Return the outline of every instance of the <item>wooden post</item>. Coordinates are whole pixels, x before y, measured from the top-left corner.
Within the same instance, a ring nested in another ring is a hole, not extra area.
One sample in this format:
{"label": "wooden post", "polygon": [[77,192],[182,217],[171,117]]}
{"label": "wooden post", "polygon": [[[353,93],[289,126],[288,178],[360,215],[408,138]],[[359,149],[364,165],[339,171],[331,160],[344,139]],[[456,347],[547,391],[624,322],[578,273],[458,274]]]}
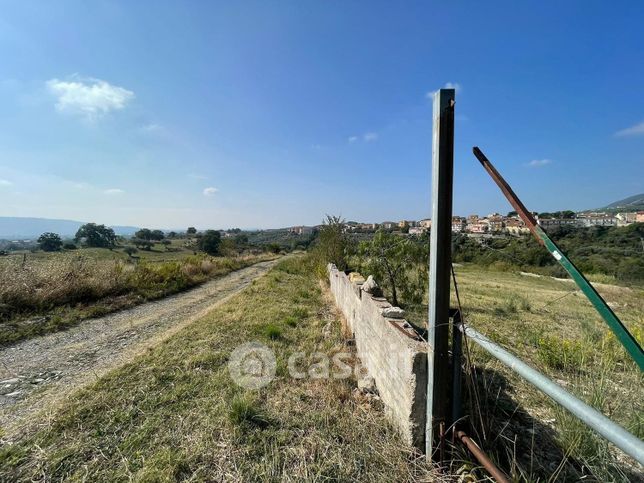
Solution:
{"label": "wooden post", "polygon": [[448,353],[449,345],[449,325],[452,203],[453,172],[454,117],[455,89],[441,89],[434,94],[433,107],[432,191],[432,219],[430,243],[429,302],[428,337],[428,373],[426,439],[426,457],[430,460],[435,453],[437,441],[448,423],[449,414],[450,374]]}

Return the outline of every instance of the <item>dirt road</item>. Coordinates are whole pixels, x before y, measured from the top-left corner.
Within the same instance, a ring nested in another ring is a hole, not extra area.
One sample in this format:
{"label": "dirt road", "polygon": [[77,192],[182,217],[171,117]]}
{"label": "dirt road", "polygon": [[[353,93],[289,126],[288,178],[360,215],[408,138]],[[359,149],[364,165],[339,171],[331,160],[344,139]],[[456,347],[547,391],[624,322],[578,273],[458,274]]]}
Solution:
{"label": "dirt road", "polygon": [[[0,436],[4,441],[15,439],[22,430],[46,419],[46,413],[52,411],[72,390],[94,381],[104,373],[128,362],[143,351],[175,333],[250,284],[256,278],[264,274],[275,264],[275,260],[260,263],[244,268],[185,292],[102,317],[85,321],[69,330],[27,340],[10,347],[0,349]],[[36,418],[39,412],[45,413]]]}

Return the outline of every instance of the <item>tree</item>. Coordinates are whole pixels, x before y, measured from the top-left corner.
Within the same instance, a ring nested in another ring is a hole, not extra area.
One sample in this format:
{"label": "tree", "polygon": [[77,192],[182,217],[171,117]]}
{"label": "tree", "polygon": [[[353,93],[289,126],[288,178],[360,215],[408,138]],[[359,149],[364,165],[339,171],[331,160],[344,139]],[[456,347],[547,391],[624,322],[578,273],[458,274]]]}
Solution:
{"label": "tree", "polygon": [[131,240],[134,245],[138,248],[148,251],[150,251],[154,243],[150,241],[145,239],[135,238]]}
{"label": "tree", "polygon": [[168,238],[175,238],[177,237],[177,233],[174,231],[170,231],[168,234]]}
{"label": "tree", "polygon": [[138,252],[137,248],[130,246],[128,246],[123,249],[123,251],[130,257],[132,257],[134,253]]}
{"label": "tree", "polygon": [[88,223],[81,226],[77,232],[75,238],[77,242],[84,240],[85,244],[90,247],[96,247],[111,248],[115,246],[116,236],[113,229],[109,228],[102,224],[98,225],[94,223]]}
{"label": "tree", "polygon": [[151,239],[154,240],[159,241],[164,239],[165,237],[164,232],[161,230],[156,229],[158,230],[153,230],[151,233]]}
{"label": "tree", "polygon": [[134,237],[138,239],[145,240],[151,240],[153,235],[151,230],[146,228],[144,228],[135,232]]}
{"label": "tree", "polygon": [[344,231],[345,220],[338,216],[327,215],[319,232],[319,241],[316,248],[321,262],[324,266],[324,271],[327,263],[333,263],[341,271],[348,269],[348,239]]}
{"label": "tree", "polygon": [[187,236],[194,235],[198,232],[197,231],[195,227],[190,227],[186,230]]}
{"label": "tree", "polygon": [[47,252],[58,251],[62,248],[63,243],[59,235],[55,233],[49,232],[44,232],[38,239],[39,248]]}
{"label": "tree", "polygon": [[372,240],[360,242],[359,253],[365,272],[371,275],[388,290],[391,292],[393,305],[399,305],[399,293],[407,302],[419,302],[427,279],[426,275],[427,257],[426,244],[417,243],[408,238],[386,232],[379,229]]}
{"label": "tree", "polygon": [[221,235],[219,231],[213,230],[206,230],[202,237],[199,238],[198,243],[198,248],[203,251],[211,255],[218,255],[221,241]]}
{"label": "tree", "polygon": [[167,239],[163,239],[162,241],[161,239],[161,244],[163,244],[167,252],[169,250],[171,243],[171,241]]}

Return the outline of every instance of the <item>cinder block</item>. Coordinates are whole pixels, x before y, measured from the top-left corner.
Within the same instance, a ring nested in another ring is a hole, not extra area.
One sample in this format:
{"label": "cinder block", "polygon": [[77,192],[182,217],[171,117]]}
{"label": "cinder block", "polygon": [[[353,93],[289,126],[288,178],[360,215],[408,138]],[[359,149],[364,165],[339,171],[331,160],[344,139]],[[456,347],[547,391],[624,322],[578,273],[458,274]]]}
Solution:
{"label": "cinder block", "polygon": [[424,449],[424,441],[426,410],[427,361],[427,348],[425,344],[410,337],[398,330],[382,315],[383,309],[392,308],[391,304],[383,297],[375,297],[356,288],[359,275],[349,276],[330,264],[328,268],[331,290],[337,306],[343,314],[355,338],[356,351],[363,365],[374,380],[388,415],[408,443],[422,450]]}

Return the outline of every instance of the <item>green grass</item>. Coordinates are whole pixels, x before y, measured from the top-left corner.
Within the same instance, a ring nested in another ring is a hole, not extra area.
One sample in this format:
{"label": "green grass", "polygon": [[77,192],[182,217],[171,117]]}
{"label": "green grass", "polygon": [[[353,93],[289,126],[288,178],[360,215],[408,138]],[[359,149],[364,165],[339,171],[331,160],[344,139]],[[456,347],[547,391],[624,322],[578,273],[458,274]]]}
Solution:
{"label": "green grass", "polygon": [[[354,379],[291,379],[285,370],[287,359],[294,351],[333,353],[344,349],[339,320],[335,319],[312,268],[302,256],[281,261],[274,270],[223,305],[131,363],[99,379],[96,383],[76,393],[64,406],[55,409],[46,424],[25,439],[0,450],[0,481],[27,481],[33,479],[77,481],[325,481],[411,481],[430,477],[414,453],[404,444],[377,404],[356,394]],[[233,383],[227,368],[228,357],[237,345],[258,339],[276,353],[278,378],[260,390],[246,390]],[[309,294],[301,304],[296,327],[283,322],[293,311],[291,295],[301,288]],[[284,337],[276,339],[265,338],[260,334],[269,323],[281,328]],[[322,329],[331,322],[331,333]]]}
{"label": "green grass", "polygon": [[[466,264],[455,269],[467,323],[547,375],[571,392],[641,438],[644,410],[644,377],[586,298],[568,281],[522,276],[517,273],[489,270],[476,265]],[[542,394],[476,346],[471,343],[472,359],[476,366],[480,396],[485,401],[484,416],[488,432],[479,435],[481,444],[493,454],[506,469],[520,479],[547,479],[555,470],[550,464],[565,458],[559,479],[575,480],[584,476],[603,481],[629,481],[637,472],[621,454]],[[610,285],[595,286],[613,307],[616,313],[642,344],[644,334],[644,292],[641,288]],[[426,326],[426,306],[409,308],[408,314],[414,323]]]}

